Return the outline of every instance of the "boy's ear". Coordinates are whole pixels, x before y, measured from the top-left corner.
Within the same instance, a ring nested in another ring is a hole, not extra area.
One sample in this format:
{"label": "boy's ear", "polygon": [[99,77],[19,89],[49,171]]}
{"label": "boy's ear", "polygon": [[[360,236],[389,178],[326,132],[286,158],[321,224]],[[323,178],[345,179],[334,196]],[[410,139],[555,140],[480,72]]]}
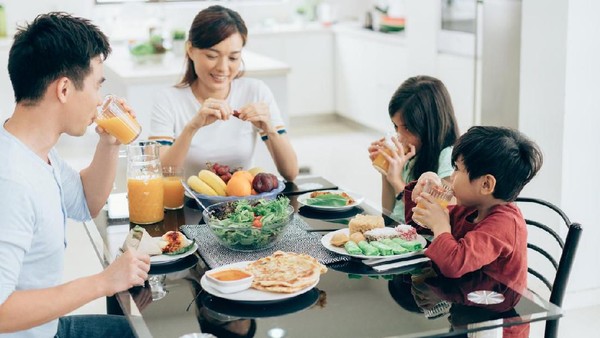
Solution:
{"label": "boy's ear", "polygon": [[480,190],[481,194],[485,195],[489,195],[493,194],[494,190],[495,190],[496,180],[494,176],[490,174],[487,174],[482,177]]}

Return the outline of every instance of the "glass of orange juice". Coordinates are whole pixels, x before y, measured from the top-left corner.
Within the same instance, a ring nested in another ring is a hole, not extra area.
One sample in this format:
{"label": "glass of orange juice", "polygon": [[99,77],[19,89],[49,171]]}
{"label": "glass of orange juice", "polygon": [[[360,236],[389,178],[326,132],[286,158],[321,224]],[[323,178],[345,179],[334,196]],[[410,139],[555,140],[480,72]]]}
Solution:
{"label": "glass of orange juice", "polygon": [[129,144],[139,136],[141,132],[141,127],[135,118],[129,114],[119,102],[117,97],[113,95],[107,95],[104,99],[102,105],[98,108],[98,112],[96,120],[96,124],[118,139],[123,144]]}
{"label": "glass of orange juice", "polygon": [[164,209],[173,210],[182,208],[184,204],[184,189],[182,184],[182,180],[184,176],[183,168],[179,166],[162,166],[164,195],[163,201],[164,203]]}
{"label": "glass of orange juice", "polygon": [[[423,189],[423,192],[429,193],[442,208],[446,208],[454,196],[451,187],[447,184],[443,182],[437,182],[433,180],[427,180]],[[420,202],[417,205],[418,208],[425,208]],[[423,224],[422,224],[416,220],[414,220],[416,224],[427,227]]]}
{"label": "glass of orange juice", "polygon": [[[386,175],[389,167],[389,163],[383,154],[379,153],[373,161],[372,164],[374,168],[384,175]],[[392,152],[397,149],[392,141],[393,133],[386,133],[384,140],[386,146],[381,150],[387,154],[387,155],[392,156]]]}
{"label": "glass of orange juice", "polygon": [[128,159],[127,160],[127,187],[130,223],[139,224],[151,224],[164,220],[163,197],[163,190],[164,185],[161,166],[159,158],[159,143],[152,141],[140,141],[129,145],[127,148]]}

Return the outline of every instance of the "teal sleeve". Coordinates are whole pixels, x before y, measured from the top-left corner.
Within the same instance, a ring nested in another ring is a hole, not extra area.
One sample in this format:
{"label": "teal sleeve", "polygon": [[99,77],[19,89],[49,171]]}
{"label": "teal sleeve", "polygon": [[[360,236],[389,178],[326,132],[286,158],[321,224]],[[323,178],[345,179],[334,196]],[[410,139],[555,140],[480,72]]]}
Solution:
{"label": "teal sleeve", "polygon": [[443,178],[451,176],[454,170],[452,163],[451,158],[453,147],[450,146],[443,149],[440,153],[437,173],[440,178]]}

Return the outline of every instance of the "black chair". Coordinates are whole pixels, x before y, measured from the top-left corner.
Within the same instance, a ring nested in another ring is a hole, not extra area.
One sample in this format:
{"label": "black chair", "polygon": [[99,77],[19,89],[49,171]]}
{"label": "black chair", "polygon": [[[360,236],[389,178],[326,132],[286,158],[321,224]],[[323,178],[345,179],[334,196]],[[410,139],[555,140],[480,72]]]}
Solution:
{"label": "black chair", "polygon": [[[568,229],[566,237],[564,240],[559,234],[550,227],[537,221],[531,219],[525,215],[525,219],[527,224],[540,230],[544,233],[554,238],[560,248],[558,260],[556,255],[528,240],[528,249],[536,252],[548,260],[553,267],[554,276],[548,277],[538,269],[531,266],[531,261],[527,271],[534,276],[547,286],[550,292],[549,301],[558,306],[562,306],[563,301],[569,277],[580,238],[582,229],[580,223],[573,223],[561,209],[551,203],[540,199],[524,197],[518,197],[516,201],[518,205],[537,205],[552,210],[554,215],[558,214]],[[557,337],[558,333],[558,319],[546,322],[545,337]]]}

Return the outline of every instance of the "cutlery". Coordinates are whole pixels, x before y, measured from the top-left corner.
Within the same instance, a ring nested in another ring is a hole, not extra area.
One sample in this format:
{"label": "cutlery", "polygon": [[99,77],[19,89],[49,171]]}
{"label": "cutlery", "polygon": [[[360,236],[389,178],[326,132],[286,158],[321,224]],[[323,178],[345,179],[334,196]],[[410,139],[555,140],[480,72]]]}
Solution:
{"label": "cutlery", "polygon": [[186,191],[187,191],[189,195],[191,195],[193,199],[197,202],[197,204],[205,210],[207,209],[203,204],[195,195],[193,191],[185,184],[184,183],[182,179],[182,185]]}
{"label": "cutlery", "polygon": [[417,258],[426,257],[422,254],[418,254],[420,255],[415,255],[408,257],[385,257],[366,259],[365,259],[361,261],[366,265],[371,266],[377,265],[381,263],[387,262],[398,261],[405,261],[412,260]]}
{"label": "cutlery", "polygon": [[416,264],[429,261],[431,260],[427,257],[423,257],[415,259],[398,262],[393,263],[374,266],[371,268],[379,272],[388,270],[402,267]]}

